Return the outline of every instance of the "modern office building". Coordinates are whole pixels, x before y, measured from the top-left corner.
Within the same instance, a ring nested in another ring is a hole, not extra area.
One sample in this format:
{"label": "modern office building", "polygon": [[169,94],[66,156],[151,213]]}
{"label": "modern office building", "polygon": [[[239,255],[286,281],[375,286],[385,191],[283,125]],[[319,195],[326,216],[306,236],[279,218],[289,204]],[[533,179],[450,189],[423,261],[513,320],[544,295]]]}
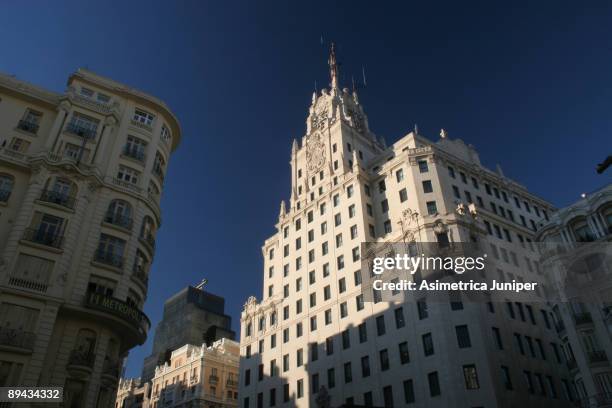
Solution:
{"label": "modern office building", "polygon": [[331,87],[313,95],[306,122],[306,134],[291,149],[291,189],[289,203],[282,202],[274,233],[262,246],[264,262],[262,301],[249,297],[241,316],[241,344],[240,403],[243,408],[294,406],[298,407],[355,405],[376,406],[465,407],[569,407],[574,396],[570,379],[543,290],[533,292],[533,302],[518,301],[511,297],[491,302],[466,302],[450,297],[444,302],[415,297],[400,301],[367,301],[362,286],[361,243],[434,242],[449,244],[478,241],[498,263],[497,280],[546,283],[538,269],[538,255],[533,241],[539,222],[547,220],[554,207],[502,173],[484,168],[474,147],[458,139],[451,140],[444,130],[436,143],[413,131],[389,147],[373,133],[357,92],[339,87],[336,55],[332,48],[330,60]]}
{"label": "modern office building", "polygon": [[145,341],[150,323],[142,308],[147,295],[149,269],[154,257],[156,233],[161,224],[160,197],[170,156],[179,144],[181,133],[177,119],[165,104],[157,98],[81,68],[69,77],[66,93],[55,93],[7,75],[0,76],[0,385],[53,385],[64,386],[64,407],[113,407],[122,360],[130,348]]}
{"label": "modern office building", "polygon": [[221,408],[238,407],[239,344],[232,340],[223,338],[209,345],[203,344],[199,346],[188,344],[173,351],[168,361],[155,368],[154,376],[150,383],[143,383],[138,379],[121,380],[115,408],[156,408],[160,407],[177,408],[181,407],[200,408],[216,407]]}
{"label": "modern office building", "polygon": [[225,304],[224,298],[202,290],[202,285],[196,286],[188,286],[167,300],[164,304],[163,316],[155,331],[152,354],[145,359],[141,378],[143,382],[148,382],[153,378],[156,367],[169,361],[173,351],[187,344],[202,344],[211,345],[214,341],[224,338],[232,340],[236,337],[231,328],[231,317],[225,314],[224,308]]}
{"label": "modern office building", "polygon": [[556,289],[553,309],[559,323],[557,327],[570,370],[578,392],[581,407],[597,407],[612,406],[612,367],[610,361],[612,357],[612,244],[612,184],[585,196],[575,203],[552,214],[550,220],[539,229],[537,238],[542,244],[543,252],[542,266]]}

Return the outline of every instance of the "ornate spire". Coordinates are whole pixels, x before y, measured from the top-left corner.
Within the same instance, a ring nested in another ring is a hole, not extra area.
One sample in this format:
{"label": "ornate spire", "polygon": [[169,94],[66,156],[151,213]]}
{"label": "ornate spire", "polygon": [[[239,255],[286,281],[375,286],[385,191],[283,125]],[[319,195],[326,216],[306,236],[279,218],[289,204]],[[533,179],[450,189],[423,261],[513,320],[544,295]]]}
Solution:
{"label": "ornate spire", "polygon": [[338,66],[336,58],[335,46],[334,42],[331,43],[330,52],[329,61],[328,61],[330,69],[331,88],[333,89],[338,88]]}

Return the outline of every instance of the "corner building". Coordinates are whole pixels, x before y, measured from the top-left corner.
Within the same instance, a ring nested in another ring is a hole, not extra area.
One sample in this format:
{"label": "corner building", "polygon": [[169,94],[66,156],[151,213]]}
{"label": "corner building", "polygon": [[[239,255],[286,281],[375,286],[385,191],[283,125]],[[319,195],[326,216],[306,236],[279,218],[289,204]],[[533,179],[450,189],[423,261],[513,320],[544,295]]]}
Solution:
{"label": "corner building", "polygon": [[81,69],[69,77],[66,93],[55,93],[5,75],[0,76],[0,386],[63,385],[65,407],[109,407],[113,405],[122,362],[129,349],[145,341],[150,322],[142,310],[147,294],[149,269],[154,257],[156,233],[161,224],[160,199],[168,160],[181,139],[178,120],[164,103],[156,98],[109,79]]}
{"label": "corner building", "polygon": [[[553,207],[501,173],[483,167],[474,148],[441,132],[441,139],[435,143],[421,136],[416,129],[389,147],[372,132],[357,93],[339,87],[334,49],[330,58],[331,89],[314,94],[306,123],[306,133],[299,142],[295,140],[291,151],[291,197],[287,205],[282,201],[275,234],[263,244],[264,269],[262,301],[249,297],[241,316],[240,404],[245,408],[280,406],[314,407],[343,405],[442,407],[568,407],[574,397],[570,378],[561,354],[551,312],[543,301],[543,293],[534,294],[533,305],[506,299],[502,302],[466,303],[459,300],[431,303],[426,298],[386,302],[363,301],[360,242],[462,242],[481,241],[501,263],[498,279],[541,282],[533,240],[539,222],[547,218]],[[477,218],[456,209],[463,202]]]}

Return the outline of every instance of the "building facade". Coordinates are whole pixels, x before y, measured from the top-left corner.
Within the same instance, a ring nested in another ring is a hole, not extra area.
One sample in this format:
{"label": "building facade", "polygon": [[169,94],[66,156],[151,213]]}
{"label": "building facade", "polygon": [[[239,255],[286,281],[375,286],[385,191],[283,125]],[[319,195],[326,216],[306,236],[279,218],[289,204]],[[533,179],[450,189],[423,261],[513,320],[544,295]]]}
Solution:
{"label": "building facade", "polygon": [[153,377],[156,367],[163,364],[169,360],[172,352],[186,344],[203,344],[211,345],[214,341],[224,338],[234,340],[235,334],[231,329],[231,317],[225,314],[224,306],[225,302],[224,298],[202,290],[202,285],[195,286],[189,286],[168,299],[164,304],[163,316],[155,331],[152,354],[145,359],[141,378],[144,383],[150,381]]}
{"label": "building facade", "polygon": [[169,360],[162,365],[156,367],[154,375],[150,383],[142,383],[138,380],[121,380],[115,408],[158,408],[162,407],[177,408],[229,408],[238,406],[239,344],[232,340],[223,338],[209,345],[203,344],[199,346],[188,344],[173,351]]}
{"label": "building facade", "polygon": [[295,406],[299,407],[348,405],[446,407],[568,407],[575,396],[554,328],[554,317],[545,302],[545,293],[538,291],[529,303],[510,298],[485,303],[431,302],[424,298],[395,301],[365,301],[360,250],[362,242],[480,242],[502,266],[497,271],[500,280],[547,283],[539,271],[534,238],[539,223],[547,220],[554,207],[501,173],[484,168],[475,149],[457,139],[452,141],[443,130],[439,141],[433,143],[414,130],[389,147],[372,132],[357,93],[339,87],[335,52],[330,55],[331,88],[313,94],[304,136],[291,149],[291,190],[289,204],[281,203],[275,234],[265,241],[262,250],[264,261],[262,300],[248,299],[241,316],[241,357],[240,398],[242,407]]}
{"label": "building facade", "polygon": [[66,93],[54,93],[6,75],[0,75],[0,263],[0,385],[56,385],[64,387],[64,407],[109,407],[113,405],[122,362],[129,349],[145,341],[150,323],[142,308],[147,295],[149,269],[155,253],[155,235],[161,224],[160,198],[168,161],[179,142],[181,133],[177,119],[164,103],[156,98],[81,68],[69,77]]}
{"label": "building facade", "polygon": [[[612,249],[612,184],[585,196],[579,201],[552,214],[550,221],[541,227],[537,237],[543,246],[543,265],[551,277],[556,278],[557,288],[553,309],[558,318],[559,323],[557,327],[572,376],[575,383],[582,407],[612,406],[612,367],[610,363],[612,356]],[[581,273],[580,269],[572,266],[583,259],[587,260],[587,264],[591,265],[585,273]]]}

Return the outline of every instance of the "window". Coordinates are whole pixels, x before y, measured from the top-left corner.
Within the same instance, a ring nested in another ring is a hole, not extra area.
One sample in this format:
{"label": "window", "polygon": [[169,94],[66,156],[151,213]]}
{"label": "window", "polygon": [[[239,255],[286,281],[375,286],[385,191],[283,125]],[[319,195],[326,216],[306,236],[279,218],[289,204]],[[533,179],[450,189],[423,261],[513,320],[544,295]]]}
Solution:
{"label": "window", "polygon": [[403,169],[400,169],[396,171],[396,180],[398,183],[402,181],[404,178],[404,176]]}
{"label": "window", "polygon": [[403,365],[409,363],[410,359],[408,346],[407,342],[403,341],[405,342],[401,342],[398,346],[400,358],[400,363]]}
{"label": "window", "polygon": [[297,382],[297,398],[302,398],[304,395],[304,388],[303,379],[299,379]]}
{"label": "window", "polygon": [[428,166],[427,161],[423,160],[419,160],[418,163],[418,165],[420,173],[424,173],[428,172]]}
{"label": "window", "polygon": [[365,343],[367,340],[367,327],[365,322],[358,325],[359,342],[361,343]]}
{"label": "window", "polygon": [[499,328],[495,327],[492,327],[493,337],[495,341],[496,345],[499,350],[503,350],[504,349],[502,340]]}
{"label": "window", "polygon": [[428,317],[428,308],[427,303],[425,299],[419,299],[417,302],[417,307],[419,320],[422,320]]}
{"label": "window", "polygon": [[402,306],[394,310],[395,320],[397,329],[403,328],[405,325],[404,315]]}
{"label": "window", "polygon": [[155,117],[154,116],[154,115],[145,111],[141,109],[134,109],[133,121],[144,124],[150,126],[152,126],[153,121]]}
{"label": "window", "polygon": [[361,295],[356,296],[356,307],[357,311],[359,311],[363,310],[364,306],[364,303],[363,294],[359,294]]}
{"label": "window", "polygon": [[370,376],[370,369],[369,356],[365,356],[361,358],[361,365],[362,373],[362,377],[365,378]]}
{"label": "window", "polygon": [[96,261],[120,268],[123,266],[123,258],[126,242],[122,239],[117,238],[106,234],[101,234],[97,250],[95,256]]}
{"label": "window", "polygon": [[465,381],[466,389],[471,390],[476,389],[480,389],[479,384],[477,372],[475,365],[472,364],[468,365],[463,365],[463,372]]}
{"label": "window", "polygon": [[434,347],[432,335],[431,333],[427,333],[422,335],[422,339],[424,354],[425,356],[429,356],[434,354]]}
{"label": "window", "polygon": [[424,193],[431,193],[433,192],[433,188],[432,184],[430,180],[426,180],[422,182],[422,185]]}
{"label": "window", "polygon": [[376,323],[377,331],[377,335],[380,336],[384,335],[386,333],[386,329],[385,324],[384,315],[381,315],[376,317]]}
{"label": "window", "polygon": [[459,348],[467,348],[471,347],[471,342],[467,325],[460,325],[455,327],[458,345]]}
{"label": "window", "polygon": [[404,188],[399,191],[400,202],[404,202],[407,201],[408,197],[407,192],[408,191]]}
{"label": "window", "polygon": [[6,174],[0,174],[0,201],[7,202],[11,194],[13,188],[14,182],[14,177],[10,175]]}
{"label": "window", "polygon": [[93,139],[96,135],[97,130],[99,121],[95,119],[88,116],[77,113],[74,113],[71,119],[66,128],[68,132],[84,138]]}
{"label": "window", "polygon": [[433,215],[437,214],[438,211],[437,210],[436,202],[434,201],[430,201],[426,203],[427,209],[427,211],[429,215]]}
{"label": "window", "polygon": [[347,329],[342,332],[342,343],[343,349],[347,349],[350,348],[350,333],[348,329]]}
{"label": "window", "polygon": [[352,225],[350,229],[350,233],[351,239],[353,239],[357,238],[358,232],[357,225]]}
{"label": "window", "polygon": [[140,173],[134,169],[121,165],[120,164],[117,175],[117,179],[134,185],[138,184],[139,178]]}
{"label": "window", "polygon": [[509,368],[506,366],[501,365],[501,369],[502,379],[505,387],[508,391],[513,389]]}
{"label": "window", "polygon": [[392,232],[392,228],[390,220],[386,220],[383,225],[384,226],[384,230],[387,234]]}
{"label": "window", "polygon": [[386,199],[381,202],[381,209],[383,213],[389,212],[387,211],[389,210],[388,199],[387,201]]}
{"label": "window", "polygon": [[415,397],[413,381],[412,379],[408,379],[408,380],[403,381],[404,399],[406,404],[414,403],[415,401]]}
{"label": "window", "polygon": [[428,374],[428,382],[429,386],[430,394],[432,397],[440,395],[441,393],[439,381],[438,374],[437,372],[432,372]]}
{"label": "window", "polygon": [[351,364],[352,363],[348,362],[344,364],[344,379],[345,383],[351,383],[352,381],[352,373]]}
{"label": "window", "polygon": [[388,351],[387,349],[384,349],[379,352],[381,371],[385,371],[389,369],[390,365]]}

